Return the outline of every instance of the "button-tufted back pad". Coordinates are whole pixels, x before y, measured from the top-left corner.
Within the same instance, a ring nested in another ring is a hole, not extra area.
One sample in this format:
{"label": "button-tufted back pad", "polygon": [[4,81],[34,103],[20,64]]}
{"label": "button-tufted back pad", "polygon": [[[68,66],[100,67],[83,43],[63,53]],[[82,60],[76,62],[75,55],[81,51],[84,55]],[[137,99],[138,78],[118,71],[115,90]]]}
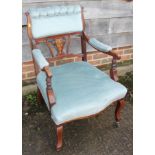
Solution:
{"label": "button-tufted back pad", "polygon": [[67,6],[55,6],[43,8],[34,8],[29,10],[31,20],[32,28],[32,34],[35,39],[39,38],[56,35],[69,33],[80,32],[84,29],[83,28],[81,13],[81,7],[78,5],[71,5]]}

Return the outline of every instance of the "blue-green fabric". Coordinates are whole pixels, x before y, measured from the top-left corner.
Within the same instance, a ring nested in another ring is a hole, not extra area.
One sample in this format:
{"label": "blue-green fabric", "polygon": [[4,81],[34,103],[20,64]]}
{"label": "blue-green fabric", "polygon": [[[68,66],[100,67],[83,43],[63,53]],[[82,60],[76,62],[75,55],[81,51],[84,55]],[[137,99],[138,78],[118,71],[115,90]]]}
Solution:
{"label": "blue-green fabric", "polygon": [[32,52],[34,58],[40,69],[42,69],[46,66],[49,66],[49,63],[48,62],[43,55],[41,51],[42,50],[37,49],[33,49]]}
{"label": "blue-green fabric", "polygon": [[81,32],[83,29],[81,14],[81,7],[78,5],[67,5],[65,6],[55,6],[43,8],[34,8],[29,10],[30,15],[31,19],[32,27],[32,34],[34,38],[38,38],[56,35],[70,33],[77,32]]}
{"label": "blue-green fabric", "polygon": [[[56,99],[56,103],[51,109],[51,116],[55,123],[58,125],[71,120],[90,115],[95,114],[103,110],[114,101],[124,98],[128,90],[121,84],[112,80],[109,76],[95,67],[86,62],[74,62],[51,68],[53,74],[52,81],[52,85],[53,89]],[[45,80],[46,76],[44,72],[41,71],[37,77],[37,82],[38,86],[41,91],[47,105],[48,103],[46,92],[46,84]]]}
{"label": "blue-green fabric", "polygon": [[92,38],[89,40],[89,44],[95,48],[96,49],[102,52],[108,52],[112,50],[112,47],[101,42],[94,38]]}

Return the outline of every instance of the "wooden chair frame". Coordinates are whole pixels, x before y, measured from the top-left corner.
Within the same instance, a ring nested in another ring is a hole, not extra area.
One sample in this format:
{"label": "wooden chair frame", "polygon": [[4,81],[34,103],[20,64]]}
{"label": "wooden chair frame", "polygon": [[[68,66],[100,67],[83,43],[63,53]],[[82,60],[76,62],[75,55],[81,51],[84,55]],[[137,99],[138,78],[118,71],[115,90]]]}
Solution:
{"label": "wooden chair frame", "polygon": [[[51,54],[53,58],[51,59],[56,60],[65,57],[71,57],[73,56],[82,57],[82,61],[87,61],[86,42],[89,44],[89,40],[90,38],[86,35],[85,30],[85,25],[83,11],[83,7],[82,9],[81,16],[83,24],[83,31],[81,32],[79,32],[64,34],[53,36],[42,38],[37,39],[33,38],[32,32],[31,29],[31,21],[30,16],[28,12],[25,13],[27,17],[27,31],[30,43],[31,50],[35,49],[39,43],[45,43],[49,49]],[[54,93],[52,87],[51,79],[52,77],[52,73],[48,66],[47,66],[42,69],[46,74],[47,93],[49,104],[49,111],[52,111],[50,110],[54,104],[56,104]],[[70,41],[70,36],[72,35],[79,35],[81,38],[81,44],[82,54],[69,54],[68,49],[69,49]],[[110,71],[110,76],[113,80],[117,81],[118,79],[117,73],[117,69],[116,61],[120,59],[120,56],[119,56],[115,53],[111,51],[107,52],[102,52],[104,51],[101,52],[109,55],[112,56],[112,63]],[[56,150],[59,151],[61,150],[63,142],[63,125],[69,122],[66,122],[60,125],[56,125],[56,131],[57,137]],[[115,112],[115,119],[118,124],[120,120],[120,112],[123,107],[124,107],[125,103],[124,99],[122,99],[117,101],[117,104]],[[53,43],[57,49],[58,53],[57,56],[54,57],[53,49],[51,47],[52,43],[48,40],[53,39],[54,39],[54,43]],[[67,52],[65,53],[63,53],[64,41],[64,37],[67,37],[68,39]],[[36,76],[39,72],[39,70],[37,65],[32,54],[33,61],[35,68],[35,70]],[[39,102],[43,101],[42,95],[38,87],[38,96]],[[90,117],[92,117],[97,115],[99,114],[94,114],[96,115],[93,115],[76,119],[77,120],[84,119]]]}

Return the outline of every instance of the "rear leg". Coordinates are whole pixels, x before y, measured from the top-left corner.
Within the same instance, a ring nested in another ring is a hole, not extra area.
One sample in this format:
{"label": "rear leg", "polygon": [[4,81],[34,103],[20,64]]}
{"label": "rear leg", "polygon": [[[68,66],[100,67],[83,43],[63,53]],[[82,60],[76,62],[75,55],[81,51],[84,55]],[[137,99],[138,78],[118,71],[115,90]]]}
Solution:
{"label": "rear leg", "polygon": [[37,100],[38,104],[42,104],[44,100],[43,99],[42,95],[38,87],[37,90]]}

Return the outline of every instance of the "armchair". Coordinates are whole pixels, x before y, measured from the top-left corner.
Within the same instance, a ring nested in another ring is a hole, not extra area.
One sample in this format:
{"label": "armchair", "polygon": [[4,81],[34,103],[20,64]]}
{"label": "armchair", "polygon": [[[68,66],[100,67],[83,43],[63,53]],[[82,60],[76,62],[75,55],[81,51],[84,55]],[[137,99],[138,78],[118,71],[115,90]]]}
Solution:
{"label": "armchair", "polygon": [[[117,102],[115,113],[115,119],[118,124],[120,120],[120,112],[125,104],[123,97],[124,98],[127,92],[127,90],[124,86],[117,82],[117,78],[116,61],[121,58],[117,54],[112,52],[112,48],[109,46],[102,43],[94,38],[90,38],[86,35],[85,30],[85,26],[83,13],[83,9],[79,5],[75,5],[71,6],[69,5],[67,6],[55,6],[44,8],[39,8],[31,9],[26,13],[27,19],[27,30],[31,48],[32,50],[32,55],[35,67],[36,75],[36,80],[38,88],[38,97],[39,101],[44,100],[51,115],[51,118],[54,122],[56,126],[57,139],[56,146],[57,151],[61,150],[62,146],[62,142],[63,126],[67,123],[76,120],[83,119],[94,116],[104,110],[110,105],[114,102]],[[102,52],[109,55],[113,57],[112,61],[112,65],[110,71],[110,77],[106,74],[98,69],[87,62],[86,43],[90,44],[94,48],[98,51]],[[49,49],[53,60],[60,59],[64,57],[68,57],[77,56],[82,57],[82,61],[69,63],[58,66],[50,67],[48,61],[44,57],[41,51],[36,47],[40,43],[45,43]],[[74,35],[81,37],[81,44],[82,54],[73,54],[69,53],[70,37]],[[65,52],[64,50],[64,45],[67,44]],[[57,53],[53,52],[56,48]]]}

